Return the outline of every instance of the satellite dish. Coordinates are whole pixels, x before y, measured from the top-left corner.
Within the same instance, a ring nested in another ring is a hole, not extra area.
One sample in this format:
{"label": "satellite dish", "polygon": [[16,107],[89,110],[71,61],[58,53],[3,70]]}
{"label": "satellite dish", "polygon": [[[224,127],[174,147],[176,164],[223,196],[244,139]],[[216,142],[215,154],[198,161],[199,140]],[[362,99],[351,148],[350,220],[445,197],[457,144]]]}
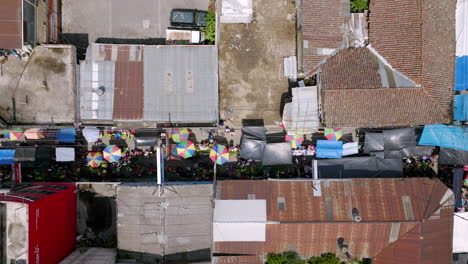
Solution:
{"label": "satellite dish", "polygon": [[96,91],[96,92],[98,96],[102,96],[105,92],[105,88],[104,86],[100,86]]}

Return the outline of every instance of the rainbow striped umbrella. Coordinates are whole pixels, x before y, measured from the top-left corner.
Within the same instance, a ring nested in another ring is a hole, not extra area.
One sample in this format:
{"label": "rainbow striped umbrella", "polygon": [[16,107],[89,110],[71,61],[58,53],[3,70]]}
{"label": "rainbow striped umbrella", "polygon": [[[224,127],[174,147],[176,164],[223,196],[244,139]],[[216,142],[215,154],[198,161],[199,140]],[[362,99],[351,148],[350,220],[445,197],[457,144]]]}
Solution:
{"label": "rainbow striped umbrella", "polygon": [[336,129],[330,128],[325,128],[324,130],[324,134],[327,139],[330,140],[334,140],[334,141],[338,140],[342,137],[343,133],[342,128],[334,128]]}
{"label": "rainbow striped umbrella", "polygon": [[229,153],[228,148],[224,145],[220,145],[216,144],[210,151],[210,159],[217,164],[221,165],[228,161],[229,159]]}
{"label": "rainbow striped umbrella", "polygon": [[89,166],[94,167],[96,168],[100,166],[103,161],[103,157],[101,153],[99,152],[89,152],[87,156],[87,162]]}
{"label": "rainbow striped umbrella", "polygon": [[196,150],[195,151],[195,146],[192,141],[184,140],[179,143],[176,148],[177,152],[177,153],[180,157],[185,158],[185,159],[193,156]]}
{"label": "rainbow striped umbrella", "polygon": [[174,142],[178,142],[178,143],[183,141],[188,140],[190,132],[185,128],[173,128],[171,131],[171,136],[174,141]]}
{"label": "rainbow striped umbrella", "polygon": [[13,129],[11,130],[6,130],[4,131],[5,137],[11,140],[17,140],[23,135],[23,131],[20,129]]}
{"label": "rainbow striped umbrella", "polygon": [[109,145],[103,150],[103,154],[104,158],[105,159],[110,162],[117,162],[121,157],[121,150],[118,146],[114,145]]}
{"label": "rainbow striped umbrella", "polygon": [[287,134],[284,141],[291,142],[292,146],[292,148],[296,148],[300,147],[304,139],[303,135],[299,134],[291,135]]}

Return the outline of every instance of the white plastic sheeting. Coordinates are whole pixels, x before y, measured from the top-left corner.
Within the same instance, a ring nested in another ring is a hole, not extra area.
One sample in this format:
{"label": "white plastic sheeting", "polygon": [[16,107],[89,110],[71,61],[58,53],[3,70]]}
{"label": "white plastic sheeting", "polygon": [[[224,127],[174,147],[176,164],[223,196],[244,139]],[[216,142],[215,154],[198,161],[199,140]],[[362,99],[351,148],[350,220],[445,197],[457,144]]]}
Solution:
{"label": "white plastic sheeting", "polygon": [[307,134],[315,132],[319,126],[318,99],[316,86],[309,87],[293,88],[292,91],[292,102],[285,105],[282,120],[288,134]]}
{"label": "white plastic sheeting", "polygon": [[262,241],[266,241],[266,223],[214,223],[213,238],[214,242],[235,242]]}
{"label": "white plastic sheeting", "polygon": [[220,18],[221,23],[249,23],[252,21],[253,9],[253,5],[252,0],[222,0],[222,14]]}
{"label": "white plastic sheeting", "polygon": [[456,57],[468,56],[468,32],[467,34],[468,27],[468,0],[457,0],[456,19],[456,42],[457,40],[456,49]]}
{"label": "white plastic sheeting", "polygon": [[358,154],[358,142],[351,142],[343,144],[343,149],[342,156],[346,156],[356,154]]}
{"label": "white plastic sheeting", "polygon": [[214,222],[255,222],[266,221],[266,200],[215,200],[214,217]]}
{"label": "white plastic sheeting", "polygon": [[56,148],[56,161],[59,162],[63,162],[74,161],[75,159],[75,152],[74,148]]}
{"label": "white plastic sheeting", "polygon": [[453,241],[453,253],[461,253],[468,252],[468,244],[466,239],[468,236],[468,212],[463,212],[465,213],[455,213],[454,220]]}
{"label": "white plastic sheeting", "polygon": [[87,141],[87,142],[92,143],[96,142],[99,138],[99,129],[95,127],[85,127],[82,131],[83,135]]}

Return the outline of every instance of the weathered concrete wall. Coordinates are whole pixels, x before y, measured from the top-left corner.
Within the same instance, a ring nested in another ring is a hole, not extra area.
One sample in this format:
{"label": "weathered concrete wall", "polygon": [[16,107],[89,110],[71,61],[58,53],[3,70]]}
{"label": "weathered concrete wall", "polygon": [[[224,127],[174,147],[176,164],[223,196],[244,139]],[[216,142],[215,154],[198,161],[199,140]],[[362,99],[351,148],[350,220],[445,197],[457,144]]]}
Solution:
{"label": "weathered concrete wall", "polygon": [[25,204],[9,202],[6,205],[6,260],[8,264],[12,260],[21,261],[25,261],[22,263],[27,263],[28,251],[28,206]]}

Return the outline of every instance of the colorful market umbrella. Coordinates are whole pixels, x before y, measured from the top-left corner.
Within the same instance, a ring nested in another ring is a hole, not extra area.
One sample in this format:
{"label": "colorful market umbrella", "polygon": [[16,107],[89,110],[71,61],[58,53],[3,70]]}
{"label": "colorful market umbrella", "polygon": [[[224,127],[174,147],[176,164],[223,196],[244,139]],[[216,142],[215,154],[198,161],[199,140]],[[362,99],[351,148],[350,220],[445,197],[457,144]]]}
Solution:
{"label": "colorful market umbrella", "polygon": [[171,136],[174,141],[174,142],[178,142],[178,143],[183,141],[188,140],[189,136],[189,132],[188,129],[184,128],[173,128],[171,132]]}
{"label": "colorful market umbrella", "polygon": [[11,140],[17,140],[22,136],[23,132],[21,129],[11,129],[13,130],[8,130],[4,131],[5,137]]}
{"label": "colorful market umbrella", "polygon": [[229,159],[229,153],[228,148],[224,145],[220,145],[216,144],[210,151],[210,159],[217,164],[221,165],[228,161]]}
{"label": "colorful market umbrella", "polygon": [[105,159],[110,162],[117,162],[121,157],[121,150],[118,146],[114,145],[109,145],[103,150],[103,154],[104,158]]}
{"label": "colorful market umbrella", "polygon": [[342,128],[334,128],[336,129],[330,128],[325,128],[324,130],[325,134],[324,132],[325,137],[329,140],[339,140],[342,136],[343,135]]}
{"label": "colorful market umbrella", "polygon": [[303,135],[301,134],[289,135],[289,134],[285,136],[285,141],[293,143],[292,144],[292,148],[296,148],[300,147],[304,139]]}
{"label": "colorful market umbrella", "polygon": [[103,157],[101,153],[99,152],[89,152],[87,156],[87,161],[89,166],[96,168],[100,166],[103,160]]}
{"label": "colorful market umbrella", "polygon": [[34,129],[29,129],[24,132],[24,137],[25,135],[26,139],[40,139],[44,137],[44,133],[43,133],[42,129],[36,128],[32,128]]}
{"label": "colorful market umbrella", "polygon": [[184,140],[179,143],[176,148],[177,152],[178,155],[183,158],[188,158],[193,156],[195,152],[195,146],[192,141]]}

